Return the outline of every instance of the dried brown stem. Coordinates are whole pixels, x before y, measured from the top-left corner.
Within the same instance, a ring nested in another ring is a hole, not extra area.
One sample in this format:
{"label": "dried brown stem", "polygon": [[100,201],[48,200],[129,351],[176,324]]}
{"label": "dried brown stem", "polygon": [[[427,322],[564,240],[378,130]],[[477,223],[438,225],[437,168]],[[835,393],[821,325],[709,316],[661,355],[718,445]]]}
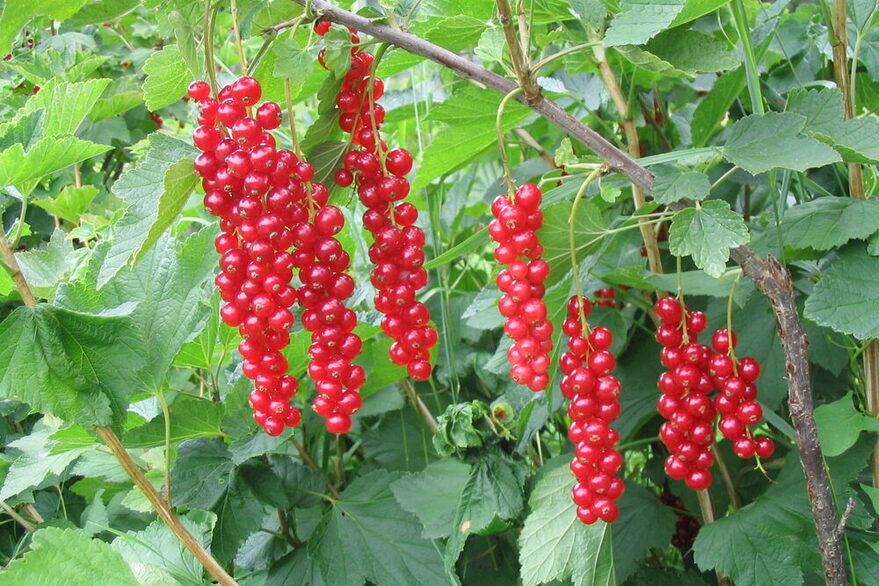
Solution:
{"label": "dried brown stem", "polygon": [[21,525],[26,531],[31,532],[36,528],[32,524],[25,519],[13,508],[4,501],[0,501],[0,506],[10,517]]}
{"label": "dried brown stem", "polygon": [[525,54],[528,48],[521,45],[514,24],[509,0],[496,0],[498,18],[501,24],[509,48],[512,65],[520,87],[524,90],[525,98],[528,102],[535,100],[540,95],[540,89],[533,79]]}
{"label": "dried brown stem", "polygon": [[[879,418],[879,339],[866,340],[863,355],[864,386],[866,398],[866,405],[868,413],[871,417]],[[874,487],[879,488],[879,437],[877,437],[875,443],[873,452],[871,457],[872,481]]]}
{"label": "dried brown stem", "polygon": [[196,558],[211,575],[223,586],[238,586],[236,582],[179,520],[172,509],[162,498],[136,465],[113,430],[107,427],[96,427],[96,431],[107,445],[133,483],[140,489],[153,506],[162,520],[175,536]]}
{"label": "dried brown stem", "polygon": [[437,422],[433,415],[418,395],[411,382],[407,379],[403,379],[400,384],[409,399],[414,405],[432,433],[436,433],[438,426]]}

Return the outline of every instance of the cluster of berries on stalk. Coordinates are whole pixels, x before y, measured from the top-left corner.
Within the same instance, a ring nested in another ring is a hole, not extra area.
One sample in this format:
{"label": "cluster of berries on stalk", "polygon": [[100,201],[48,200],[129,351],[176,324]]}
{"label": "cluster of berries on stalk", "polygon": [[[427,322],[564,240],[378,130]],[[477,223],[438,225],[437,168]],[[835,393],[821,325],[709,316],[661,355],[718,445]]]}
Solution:
{"label": "cluster of berries on stalk", "polygon": [[[320,394],[332,387],[333,410],[321,406],[329,430],[338,433],[350,429],[350,415],[361,405],[357,390],[363,381],[362,368],[349,364],[360,348],[360,339],[350,333],[357,321],[353,312],[337,308],[355,290],[352,278],[344,273],[350,259],[333,236],[343,227],[342,211],[326,205],[329,193],[323,185],[313,181],[314,168],[287,149],[278,149],[271,131],[281,125],[282,115],[279,105],[269,101],[259,104],[262,88],[254,78],[242,77],[221,89],[215,100],[207,83],[200,81],[192,82],[187,94],[198,102],[200,115],[192,141],[203,152],[195,158],[194,167],[203,180],[205,208],[220,219],[221,235],[215,240],[222,272],[214,279],[224,302],[220,316],[227,325],[238,328],[243,339],[238,348],[244,360],[243,373],[255,383],[249,398],[256,422],[272,436],[301,423],[301,412],[289,403],[300,387],[296,378],[287,374],[288,363],[281,351],[288,345],[295,318],[291,310],[297,301],[304,308],[303,325],[312,332],[311,362],[323,366],[310,371]],[[297,268],[302,285],[298,290],[290,283]]]}
{"label": "cluster of berries on stalk", "polygon": [[759,363],[755,358],[747,357],[736,360],[734,350],[737,343],[737,335],[724,328],[716,331],[712,337],[712,345],[715,352],[710,358],[709,369],[715,385],[720,390],[714,399],[715,408],[720,417],[717,428],[723,436],[732,443],[733,451],[740,458],[747,459],[756,456],[760,458],[769,458],[774,452],[774,442],[766,436],[755,437],[749,428],[759,424],[763,416],[762,408],[756,400],[757,390],[755,383],[760,374],[761,368]]}
{"label": "cluster of berries on stalk", "polygon": [[620,436],[610,425],[620,414],[621,383],[612,373],[616,364],[615,357],[609,350],[613,342],[613,333],[605,327],[599,326],[587,331],[587,318],[592,308],[589,300],[575,295],[570,298],[567,305],[567,316],[563,324],[563,331],[568,338],[568,350],[560,356],[560,369],[564,375],[560,386],[563,396],[569,400],[568,413],[572,422],[567,435],[576,448],[575,456],[571,463],[571,469],[577,481],[572,490],[572,498],[577,507],[578,518],[584,523],[591,524],[600,519],[610,524],[618,518],[619,510],[615,502],[624,492],[624,482],[617,474],[623,463],[622,454],[615,449]]}
{"label": "cluster of berries on stalk", "polygon": [[[376,309],[384,315],[381,326],[386,335],[394,340],[389,352],[391,360],[397,365],[406,366],[409,377],[421,381],[431,377],[430,349],[436,345],[438,338],[435,328],[430,325],[430,311],[415,296],[428,282],[424,256],[425,234],[416,224],[419,212],[412,203],[404,201],[411,188],[405,177],[412,169],[413,159],[407,150],[400,148],[389,150],[379,134],[386,113],[378,101],[384,93],[384,83],[374,75],[374,55],[357,47],[360,38],[351,30],[352,49],[351,64],[336,98],[340,128],[350,135],[351,147],[343,159],[344,166],[335,173],[334,181],[341,187],[347,187],[356,182],[357,195],[364,206],[363,225],[374,238],[369,250],[370,261],[375,264],[370,280],[377,290],[374,300]],[[322,36],[330,30],[331,23],[323,21],[315,25],[315,31]]]}
{"label": "cluster of berries on stalk", "polygon": [[705,329],[707,322],[705,314],[699,311],[690,311],[676,298],[667,296],[659,299],[655,305],[656,313],[662,323],[657,330],[656,339],[663,347],[660,356],[662,365],[668,369],[660,375],[658,382],[662,394],[658,403],[659,414],[667,420],[660,428],[660,438],[670,453],[665,463],[665,471],[670,478],[684,481],[691,490],[705,490],[712,484],[712,475],[709,469],[714,461],[713,447],[715,410],[714,404],[709,396],[715,387],[709,371],[710,347],[698,343],[698,335]]}
{"label": "cluster of berries on stalk", "polygon": [[491,206],[494,219],[488,226],[489,235],[498,244],[493,254],[498,262],[508,266],[497,276],[497,285],[504,294],[499,301],[499,311],[506,319],[504,331],[515,342],[507,353],[511,363],[510,374],[512,380],[536,392],[545,389],[549,382],[550,353],[552,349],[553,324],[547,319],[547,309],[543,299],[545,292],[544,282],[549,275],[549,264],[541,258],[544,251],[536,233],[543,223],[543,215],[539,208],[543,196],[538,185],[526,183],[517,190],[514,196],[508,194],[497,196]]}

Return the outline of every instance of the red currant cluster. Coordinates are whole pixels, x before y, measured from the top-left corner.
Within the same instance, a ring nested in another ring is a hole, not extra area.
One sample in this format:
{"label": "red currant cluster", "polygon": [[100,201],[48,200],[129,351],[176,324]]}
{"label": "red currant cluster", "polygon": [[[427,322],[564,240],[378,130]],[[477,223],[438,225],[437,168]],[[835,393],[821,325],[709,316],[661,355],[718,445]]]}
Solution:
{"label": "red currant cluster", "polygon": [[[436,345],[438,338],[436,330],[430,324],[430,312],[424,304],[416,300],[417,292],[427,284],[427,271],[423,268],[425,236],[421,228],[414,225],[419,215],[414,204],[404,201],[411,188],[405,177],[412,169],[413,161],[410,153],[404,149],[389,150],[379,134],[385,115],[384,109],[376,101],[383,96],[384,84],[373,73],[374,55],[355,46],[360,38],[351,30],[353,44],[351,64],[336,99],[340,128],[351,135],[352,148],[343,156],[344,167],[336,172],[334,179],[339,186],[346,187],[356,181],[359,198],[366,208],[362,224],[372,234],[374,241],[369,250],[369,258],[375,265],[370,280],[377,290],[374,300],[376,309],[384,315],[381,324],[383,331],[394,340],[390,350],[390,358],[396,364],[407,367],[408,376],[416,380],[426,380],[431,376],[430,349]],[[317,34],[324,35],[330,30],[330,22],[323,21],[314,26]]]}
{"label": "red currant cluster", "polygon": [[752,458],[755,454],[760,458],[769,458],[774,452],[774,443],[769,437],[754,437],[748,427],[760,424],[763,415],[762,408],[756,400],[757,390],[755,383],[760,374],[760,363],[755,359],[748,356],[736,361],[734,351],[737,341],[736,334],[724,328],[716,331],[712,337],[712,343],[715,353],[710,358],[709,369],[719,393],[715,396],[714,403],[716,410],[721,415],[717,428],[725,438],[733,443],[733,452],[742,459]]}
{"label": "red currant cluster", "polygon": [[595,291],[594,294],[598,300],[596,304],[602,307],[608,307],[612,308],[616,307],[615,296],[616,298],[616,290],[612,287],[601,289]]}
{"label": "red currant cluster", "polygon": [[308,215],[314,219],[310,222],[303,221],[294,226],[292,264],[299,269],[299,279],[303,285],[297,291],[298,303],[303,307],[302,322],[305,329],[312,332],[308,371],[315,384],[316,396],[312,405],[314,411],[325,419],[326,429],[332,433],[347,433],[352,426],[351,416],[362,407],[362,399],[358,391],[365,382],[365,371],[361,366],[352,364],[362,349],[362,341],[353,331],[358,322],[354,311],[343,304],[355,291],[355,282],[346,272],[350,263],[350,257],[335,237],[344,225],[344,217],[340,209],[326,204],[328,193],[323,185],[314,181],[311,193],[320,191],[321,197],[310,200]]}
{"label": "red currant cluster", "polygon": [[509,194],[497,196],[490,206],[495,219],[488,226],[489,235],[498,244],[493,254],[498,262],[509,266],[500,272],[497,278],[497,285],[504,294],[499,301],[499,312],[507,319],[503,329],[515,343],[507,352],[511,364],[510,375],[514,382],[527,386],[535,392],[545,389],[549,381],[548,371],[552,346],[553,325],[547,318],[547,308],[543,301],[545,288],[543,284],[549,275],[549,264],[541,258],[543,250],[536,233],[542,224],[543,215],[539,208],[543,196],[538,185],[528,183],[521,186],[513,198]]}
{"label": "red currant cluster", "polygon": [[563,330],[568,338],[568,350],[560,357],[560,368],[564,375],[561,385],[562,395],[569,399],[568,414],[572,421],[568,434],[569,439],[576,447],[576,456],[570,464],[577,481],[572,491],[573,502],[577,505],[577,514],[582,523],[591,524],[600,519],[611,524],[620,513],[614,501],[622,495],[624,488],[623,480],[616,475],[623,464],[623,456],[615,449],[620,434],[609,426],[620,415],[621,382],[612,374],[616,361],[609,349],[613,342],[613,332],[602,326],[595,327],[587,334],[584,330],[592,306],[588,300],[575,295],[569,299]]}
{"label": "red currant cluster", "polygon": [[670,478],[684,481],[691,490],[705,490],[712,484],[712,475],[709,469],[715,459],[711,447],[714,436],[715,407],[709,396],[715,388],[708,369],[711,356],[710,348],[698,342],[698,336],[708,324],[704,312],[688,310],[678,299],[667,296],[656,301],[655,311],[662,323],[657,330],[656,339],[663,347],[660,357],[662,365],[668,369],[660,375],[658,383],[662,394],[657,405],[660,415],[667,420],[660,428],[660,438],[671,453],[665,463],[665,470]]}
{"label": "red currant cluster", "polygon": [[[295,427],[301,422],[301,412],[289,404],[298,389],[298,381],[287,373],[288,364],[281,351],[289,342],[289,329],[295,320],[290,310],[298,295],[290,284],[292,269],[287,249],[292,243],[291,227],[299,221],[292,206],[294,193],[305,193],[300,180],[290,174],[312,168],[306,163],[298,161],[292,151],[276,150],[275,140],[269,132],[281,124],[281,111],[277,103],[265,102],[256,109],[255,117],[248,116],[248,109],[255,107],[261,96],[261,87],[253,78],[243,77],[221,90],[218,101],[212,98],[209,85],[202,81],[192,82],[188,95],[199,103],[199,125],[193,135],[194,143],[202,152],[193,163],[205,189],[204,206],[220,219],[221,234],[214,242],[220,258],[221,273],[214,279],[225,303],[220,315],[227,325],[239,328],[242,338],[239,349],[244,359],[243,373],[254,381],[255,389],[249,396],[256,422],[270,435],[279,435],[286,426]],[[290,194],[282,206],[278,193]]]}

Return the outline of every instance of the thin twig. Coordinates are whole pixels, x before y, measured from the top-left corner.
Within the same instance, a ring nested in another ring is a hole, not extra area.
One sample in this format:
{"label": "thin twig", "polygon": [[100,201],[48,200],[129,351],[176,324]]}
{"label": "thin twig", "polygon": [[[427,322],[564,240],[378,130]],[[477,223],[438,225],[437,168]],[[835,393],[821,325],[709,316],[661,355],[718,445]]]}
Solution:
{"label": "thin twig", "polygon": [[417,409],[432,433],[436,433],[438,426],[437,422],[433,415],[423,402],[419,396],[411,383],[408,379],[402,379],[400,384],[409,399]]}
{"label": "thin twig", "polygon": [[[312,470],[317,471],[321,471],[320,467],[315,462],[303,445],[295,438],[291,436],[291,442],[297,450],[304,464]],[[327,478],[326,485],[331,494],[338,499],[341,495],[337,490]]]}
{"label": "thin twig", "polygon": [[847,502],[846,508],[842,514],[839,522],[836,529],[836,533],[837,539],[841,539],[844,533],[848,520],[853,512],[856,505],[856,500],[852,497],[850,497]]}
{"label": "thin twig", "polygon": [[107,445],[135,485],[139,488],[153,506],[162,520],[177,538],[196,558],[213,577],[223,586],[238,586],[238,584],[179,520],[170,506],[169,507],[152,485],[141,472],[113,430],[107,427],[96,427],[96,431]]}
{"label": "thin twig", "polygon": [[522,141],[537,152],[540,157],[552,167],[555,168],[556,164],[554,159],[533,137],[526,129],[518,128],[513,131],[522,139]]}
{"label": "thin twig", "polygon": [[35,527],[20,515],[9,505],[4,501],[0,500],[0,507],[11,517],[22,526],[25,530],[29,532],[34,531]]}
{"label": "thin twig", "polygon": [[497,12],[507,43],[510,52],[511,62],[519,84],[525,94],[525,99],[530,102],[539,96],[540,88],[533,80],[525,53],[529,49],[521,45],[514,26],[509,0],[496,0]]}
{"label": "thin twig", "polygon": [[[339,8],[322,0],[311,0],[310,4],[314,10],[319,11],[324,20],[346,25],[401,48],[412,54],[419,55],[445,66],[465,78],[473,80],[502,93],[507,94],[517,87],[515,83],[482,67],[470,60],[404,31],[373,22],[367,18]],[[647,189],[652,185],[653,175],[644,167],[638,164],[606,139],[572,116],[555,102],[541,95],[531,102],[520,95],[515,99],[530,108],[586,146],[607,162],[609,169],[623,174],[631,181]],[[281,30],[295,25],[291,22],[281,23],[265,30]],[[291,0],[304,6],[307,0]]]}

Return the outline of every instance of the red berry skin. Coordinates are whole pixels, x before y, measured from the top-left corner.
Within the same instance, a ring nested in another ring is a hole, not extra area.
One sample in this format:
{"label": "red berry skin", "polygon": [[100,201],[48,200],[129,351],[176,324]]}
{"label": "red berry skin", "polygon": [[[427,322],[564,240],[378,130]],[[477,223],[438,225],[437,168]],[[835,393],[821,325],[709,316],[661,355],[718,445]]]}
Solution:
{"label": "red berry skin", "polygon": [[395,149],[388,152],[386,156],[386,167],[389,172],[398,177],[402,177],[408,174],[412,168],[413,162],[411,154],[406,149]]}
{"label": "red berry skin", "polygon": [[243,106],[251,106],[256,104],[259,100],[262,94],[260,85],[258,81],[251,77],[241,77],[232,84],[231,91],[231,98]]}
{"label": "red berry skin", "polygon": [[282,114],[280,106],[273,102],[265,102],[257,109],[256,118],[259,125],[266,130],[272,130],[278,128],[282,121]]}
{"label": "red berry skin", "polygon": [[760,437],[755,439],[756,447],[755,451],[758,457],[763,459],[771,457],[775,450],[774,442],[769,437]]}
{"label": "red berry skin", "polygon": [[706,490],[711,486],[712,480],[711,471],[699,469],[700,470],[695,470],[689,473],[685,479],[685,482],[688,488],[695,491]]}
{"label": "red berry skin", "polygon": [[681,303],[673,297],[666,296],[659,299],[654,306],[655,312],[662,322],[664,324],[676,325],[683,319],[683,309]]}
{"label": "red berry skin", "polygon": [[759,362],[755,359],[750,357],[744,357],[739,362],[737,367],[739,375],[745,382],[753,383],[760,377],[761,369]]}
{"label": "red berry skin", "polygon": [[208,83],[204,81],[193,81],[188,87],[187,93],[191,99],[198,101],[208,99],[211,93],[211,89]]}
{"label": "red berry skin", "polygon": [[350,416],[342,414],[335,414],[325,419],[325,427],[330,433],[337,434],[348,433],[352,426],[352,421]]}

